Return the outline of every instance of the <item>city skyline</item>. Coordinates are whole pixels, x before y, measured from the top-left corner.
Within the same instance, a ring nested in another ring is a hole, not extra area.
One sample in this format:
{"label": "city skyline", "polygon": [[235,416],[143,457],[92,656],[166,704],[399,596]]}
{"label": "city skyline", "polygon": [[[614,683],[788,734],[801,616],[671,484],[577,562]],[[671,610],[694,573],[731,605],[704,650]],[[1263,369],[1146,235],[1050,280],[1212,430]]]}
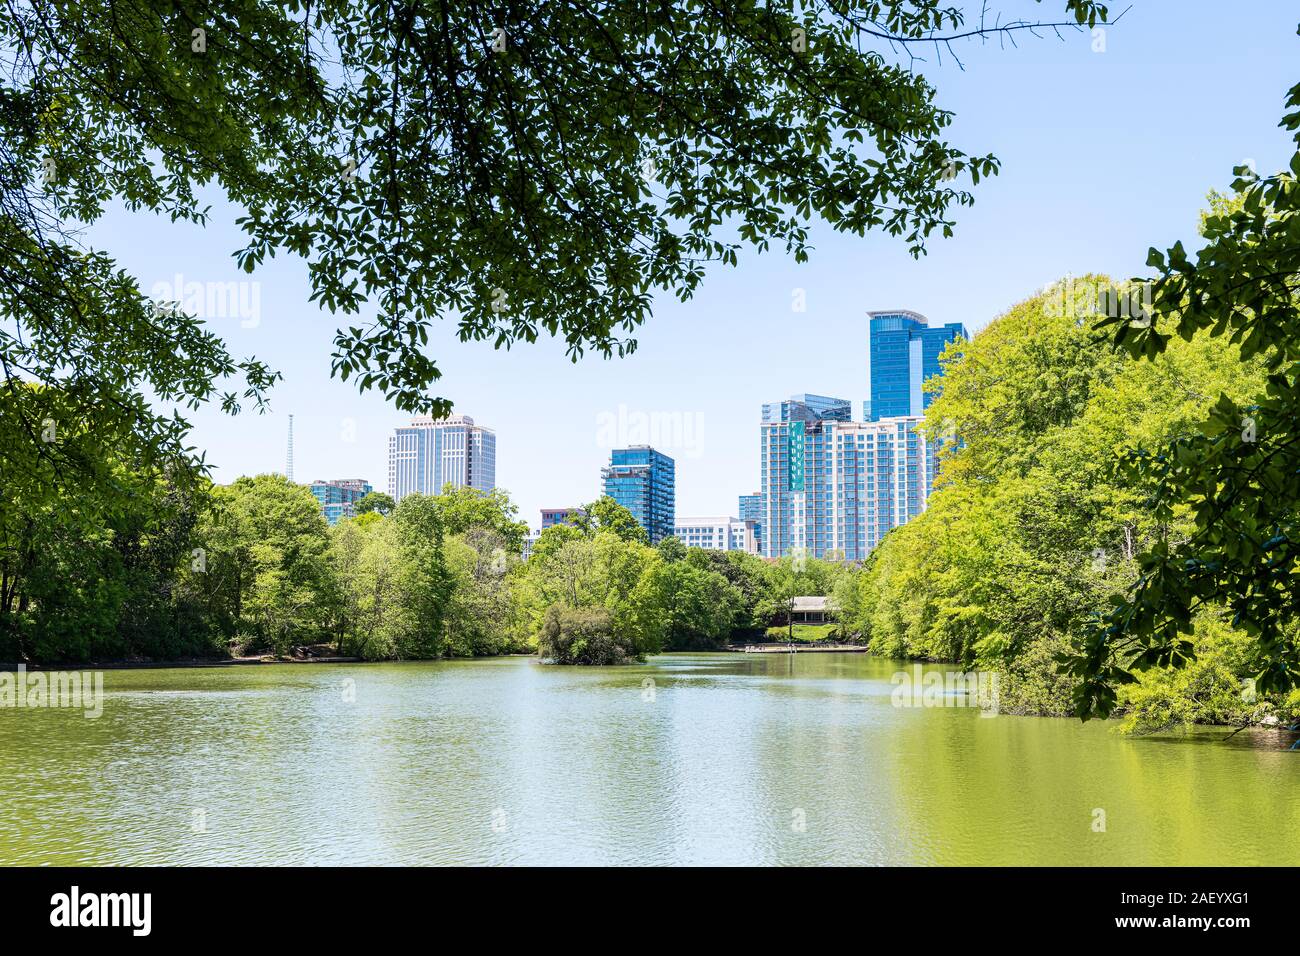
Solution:
{"label": "city skyline", "polygon": [[[870,398],[862,403],[862,418],[854,421],[852,400],[805,392],[762,405],[759,426],[761,466],[758,493],[738,493],[736,515],[682,516],[676,511],[676,461],[646,443],[613,450],[601,471],[602,493],[627,508],[646,531],[652,544],[672,535],[688,546],[759,553],[771,559],[798,552],[821,558],[835,553],[849,561],[864,561],[888,531],[923,512],[938,471],[937,444],[918,431],[937,390],[923,391],[926,380],[943,376],[945,348],[969,337],[962,322],[931,325],[927,317],[911,310],[869,311],[866,373]],[[389,438],[389,492],[395,501],[412,492],[436,493],[446,485],[475,487],[484,492],[494,490],[496,434],[464,414],[444,418],[416,417]],[[533,533],[585,512],[581,505],[541,508],[538,525],[521,515]],[[332,525],[340,515],[330,512],[325,493],[337,496],[337,489],[312,487]],[[620,415],[619,427],[627,428],[626,416]]]}
{"label": "city skyline", "polygon": [[[934,446],[915,432],[933,395],[921,393],[923,380],[943,374],[938,358],[946,344],[969,335],[963,323],[930,324],[925,315],[905,309],[867,311],[866,390],[872,397],[861,402],[861,418],[855,417],[853,400],[802,392],[780,401],[763,403],[759,417],[761,457],[759,484],[770,492],[767,426],[800,421],[849,425],[828,439],[861,451],[863,442],[890,446],[921,448],[920,468],[903,468],[896,491],[904,497],[896,514],[875,524],[876,510],[872,508],[870,527],[844,547],[843,530],[829,537],[836,545],[809,545],[815,557],[829,550],[845,551],[847,560],[863,560],[889,528],[909,520],[922,510],[938,469]],[[683,518],[676,509],[676,460],[643,442],[611,451],[608,463],[602,467],[599,495],[610,495],[630,509],[655,542],[686,524],[695,525],[682,540],[690,545],[754,551],[773,558],[804,545],[802,532],[791,535],[788,504],[764,507],[764,493],[736,492],[737,511]],[[414,491],[435,495],[446,485],[475,487],[485,492],[495,489],[496,430],[479,424],[469,415],[453,414],[442,420],[416,415],[407,425],[396,427],[388,443],[387,492],[397,501]],[[644,453],[668,468],[671,505],[667,517],[656,511],[650,519],[622,486],[629,476],[613,477],[615,489],[611,494],[611,474],[633,464],[654,471],[653,462],[643,463],[638,456]],[[533,533],[564,520],[567,514],[584,510],[578,505],[538,508],[536,520],[521,511],[519,516]],[[764,548],[761,527],[771,525],[775,551]],[[620,405],[619,431],[626,432],[630,424]],[[874,406],[893,412],[898,405],[903,414],[873,415]],[[332,525],[340,515],[330,513],[322,497],[322,507]],[[844,451],[828,459],[838,467]],[[646,433],[654,432],[654,421],[645,422]],[[318,485],[338,482],[312,482],[314,494]],[[668,426],[681,428],[681,423],[670,420]],[[588,501],[579,493],[572,500]],[[788,480],[784,471],[778,485]],[[744,531],[747,515],[752,524]],[[818,441],[810,435],[810,448]]]}

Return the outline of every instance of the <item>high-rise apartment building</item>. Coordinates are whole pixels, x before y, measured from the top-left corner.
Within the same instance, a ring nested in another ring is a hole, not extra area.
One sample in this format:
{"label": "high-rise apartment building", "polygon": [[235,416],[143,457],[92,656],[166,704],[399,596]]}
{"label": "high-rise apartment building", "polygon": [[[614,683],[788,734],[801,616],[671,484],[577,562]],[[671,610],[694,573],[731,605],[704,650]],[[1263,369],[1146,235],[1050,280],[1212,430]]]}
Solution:
{"label": "high-rise apartment building", "polygon": [[673,534],[675,509],[675,463],[672,458],[648,446],[642,445],[612,450],[609,466],[602,470],[603,492],[628,509],[647,533],[652,544]]}
{"label": "high-rise apartment building", "polygon": [[830,504],[825,500],[830,488],[822,471],[823,463],[822,447],[827,433],[841,419],[841,409],[849,404],[846,400],[818,398],[815,404],[803,400],[804,396],[794,396],[789,401],[764,404],[761,428],[761,490],[763,497],[762,528],[762,553],[770,558],[791,554],[822,554],[828,547],[829,527],[827,516]]}
{"label": "high-rise apartment building", "polygon": [[396,502],[412,492],[436,496],[446,485],[471,487],[489,493],[495,486],[495,435],[492,430],[479,426],[469,416],[455,415],[444,419],[417,417],[407,426],[398,427],[389,439],[389,492]]}
{"label": "high-rise apartment building", "polygon": [[924,315],[906,310],[869,312],[869,398],[863,407],[863,419],[870,422],[885,418],[903,416],[922,416],[934,396],[922,390],[924,380],[943,374],[939,356],[948,343],[958,338],[969,338],[961,322],[931,327]]}
{"label": "high-rise apartment building", "polygon": [[310,485],[311,492],[316,497],[324,516],[329,524],[333,525],[342,518],[355,517],[355,504],[373,490],[373,486],[364,479],[314,480]]}
{"label": "high-rise apartment building", "polygon": [[814,557],[835,557],[850,561],[863,561],[888,530],[918,515],[924,508],[937,464],[934,445],[915,429],[923,419],[919,416],[898,416],[871,422],[854,422],[823,418],[796,401],[784,420],[761,423],[763,511],[762,553],[769,557],[803,554]]}
{"label": "high-rise apartment building", "polygon": [[[949,342],[969,337],[960,322],[930,328],[925,317],[915,312],[896,310],[869,313],[869,398],[863,405],[863,422],[852,422],[847,400],[807,394],[763,406],[761,429],[761,553],[772,558],[792,554],[863,560],[890,529],[908,521],[923,511],[937,472],[937,441],[929,441],[917,430],[934,395],[921,389],[925,380],[944,374],[939,357]],[[741,496],[742,518],[752,506],[752,496]]]}

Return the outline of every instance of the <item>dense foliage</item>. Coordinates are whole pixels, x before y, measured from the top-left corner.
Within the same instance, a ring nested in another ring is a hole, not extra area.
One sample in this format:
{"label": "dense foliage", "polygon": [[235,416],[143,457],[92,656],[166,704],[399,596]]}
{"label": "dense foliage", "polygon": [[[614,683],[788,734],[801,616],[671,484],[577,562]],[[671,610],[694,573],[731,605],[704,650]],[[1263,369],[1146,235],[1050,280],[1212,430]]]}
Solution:
{"label": "dense foliage", "polygon": [[[50,498],[50,472],[59,467],[53,459],[41,457],[27,468],[0,461],[0,487],[4,487],[5,507],[0,509],[0,660],[73,660],[141,654],[165,658],[200,653],[208,645],[201,610],[181,585],[182,570],[202,557],[191,552],[202,507],[202,493],[179,466],[169,473],[145,467],[133,468],[105,447],[104,436],[70,429],[59,436],[63,455],[77,458],[97,480],[114,487],[111,495]],[[0,418],[6,415],[8,403],[0,395]]]}
{"label": "dense foliage", "polygon": [[[754,555],[689,548],[669,537],[654,547],[647,545],[645,534],[627,510],[609,498],[601,498],[571,517],[570,522],[544,529],[521,575],[523,594],[519,603],[531,632],[542,631],[564,637],[572,620],[561,616],[546,617],[556,608],[601,608],[613,628],[625,657],[636,658],[663,650],[714,649],[732,640],[761,634],[768,623],[785,615],[788,596],[795,594],[828,594],[834,578],[844,570],[828,562],[812,560],[768,562]],[[587,630],[594,626],[590,617],[579,618]]]}
{"label": "dense foliage", "polygon": [[545,614],[539,636],[539,655],[556,663],[575,664],[623,664],[643,657],[643,651],[633,633],[617,628],[610,612],[603,607],[568,608],[562,605],[552,605]]}
{"label": "dense foliage", "polygon": [[[1211,336],[1268,374],[1247,393],[1214,390],[1190,428],[1146,442],[1125,456],[1127,479],[1152,489],[1151,510],[1162,528],[1141,550],[1136,581],[1070,657],[1071,671],[1080,678],[1077,704],[1081,714],[1107,713],[1115,703],[1115,687],[1134,680],[1134,671],[1153,665],[1185,666],[1199,656],[1195,625],[1203,609],[1228,608],[1233,625],[1256,638],[1243,664],[1260,688],[1280,694],[1300,682],[1300,645],[1295,638],[1300,581],[1300,534],[1296,506],[1300,498],[1300,148],[1286,169],[1262,178],[1247,165],[1235,168],[1234,197],[1216,202],[1201,221],[1205,245],[1192,257],[1179,242],[1164,253],[1152,248],[1147,264],[1156,271],[1150,316],[1141,321],[1118,315],[1104,321],[1118,350],[1156,363],[1181,341]],[[1300,145],[1300,84],[1291,89],[1282,123]]]}
{"label": "dense foliage", "polygon": [[[920,517],[890,533],[860,573],[842,580],[836,592],[847,628],[858,631],[878,654],[946,660],[1002,672],[1002,708],[1017,713],[1076,714],[1079,678],[1060,662],[1100,608],[1122,597],[1141,576],[1140,554],[1161,540],[1184,540],[1196,531],[1194,516],[1156,505],[1144,483],[1114,463],[1132,447],[1166,445],[1193,430],[1219,401],[1248,402],[1268,385],[1266,362],[1243,353],[1237,344],[1205,333],[1174,340],[1151,362],[1134,362],[1093,331],[1097,308],[1136,292],[1100,276],[1072,278],[1013,308],[948,357],[942,390],[929,409],[927,427],[933,434],[956,433],[963,440],[944,457],[938,486]],[[1205,668],[1178,677],[1157,666],[1119,696],[1134,728],[1148,730],[1183,721],[1249,721],[1289,707],[1283,693],[1246,698],[1242,683],[1253,677],[1245,635],[1225,621],[1225,609],[1211,605],[1198,612],[1190,627],[1207,657]]]}
{"label": "dense foliage", "polygon": [[134,482],[133,509],[127,513],[68,508],[34,508],[0,528],[0,660],[68,661],[287,654],[315,644],[319,651],[376,660],[533,652],[564,663],[616,663],[671,649],[716,648],[782,619],[783,595],[831,581],[838,569],[818,561],[768,564],[755,556],[688,549],[671,537],[653,548],[628,511],[607,497],[594,502],[570,523],[545,530],[527,563],[520,556],[526,530],[506,492],[447,487],[439,496],[408,495],[395,507],[387,496],[371,495],[362,514],[328,527],[310,490],[273,474],[241,479],[227,486],[208,486],[191,474],[188,482],[144,481],[121,468],[121,480]]}

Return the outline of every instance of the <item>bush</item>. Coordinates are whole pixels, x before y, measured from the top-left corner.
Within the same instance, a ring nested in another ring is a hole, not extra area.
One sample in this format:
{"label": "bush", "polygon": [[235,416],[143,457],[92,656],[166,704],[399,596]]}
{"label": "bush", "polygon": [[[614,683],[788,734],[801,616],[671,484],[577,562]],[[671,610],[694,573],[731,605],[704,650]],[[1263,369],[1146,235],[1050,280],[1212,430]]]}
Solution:
{"label": "bush", "polygon": [[1059,671],[1055,658],[1069,648],[1069,642],[1060,634],[1048,633],[1032,640],[1016,654],[1007,650],[1000,654],[989,653],[976,661],[977,669],[997,672],[999,676],[999,712],[1003,714],[1065,717],[1074,715],[1073,693],[1077,683],[1076,679]]}
{"label": "bush", "polygon": [[1211,610],[1200,615],[1195,622],[1196,657],[1181,668],[1155,668],[1139,673],[1137,682],[1120,687],[1119,700],[1123,732],[1137,735],[1183,732],[1192,724],[1246,726],[1288,720],[1291,712],[1284,697],[1256,693],[1246,680],[1251,674],[1250,661],[1254,639],[1245,632],[1231,627],[1220,610]]}
{"label": "bush", "polygon": [[568,608],[553,604],[547,611],[542,626],[538,644],[539,655],[555,663],[593,665],[619,664],[642,660],[631,637],[620,637],[615,631],[610,613],[604,608]]}

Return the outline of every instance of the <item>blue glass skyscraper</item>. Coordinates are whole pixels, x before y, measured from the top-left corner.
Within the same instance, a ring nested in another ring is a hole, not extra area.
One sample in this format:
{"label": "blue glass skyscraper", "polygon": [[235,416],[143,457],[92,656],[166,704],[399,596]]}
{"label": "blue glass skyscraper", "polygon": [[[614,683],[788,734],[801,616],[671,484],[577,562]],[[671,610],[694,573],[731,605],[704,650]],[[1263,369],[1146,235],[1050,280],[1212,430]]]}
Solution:
{"label": "blue glass skyscraper", "polygon": [[763,495],[760,491],[753,494],[740,495],[738,499],[738,513],[740,520],[752,522],[755,540],[761,554],[762,543],[763,505]]}
{"label": "blue glass skyscraper", "polygon": [[958,338],[970,338],[961,322],[931,328],[922,314],[904,310],[870,312],[869,341],[869,398],[863,408],[864,421],[877,421],[883,418],[903,416],[923,416],[934,395],[922,391],[922,382],[943,373],[939,357],[948,343]]}
{"label": "blue glass skyscraper", "polygon": [[310,486],[311,493],[315,496],[328,523],[333,526],[342,518],[355,517],[355,505],[367,494],[373,490],[372,485],[363,479],[326,480],[313,481]]}
{"label": "blue glass skyscraper", "polygon": [[612,450],[609,466],[602,471],[604,493],[628,509],[647,533],[652,544],[673,535],[675,519],[675,463],[672,458],[645,445]]}

